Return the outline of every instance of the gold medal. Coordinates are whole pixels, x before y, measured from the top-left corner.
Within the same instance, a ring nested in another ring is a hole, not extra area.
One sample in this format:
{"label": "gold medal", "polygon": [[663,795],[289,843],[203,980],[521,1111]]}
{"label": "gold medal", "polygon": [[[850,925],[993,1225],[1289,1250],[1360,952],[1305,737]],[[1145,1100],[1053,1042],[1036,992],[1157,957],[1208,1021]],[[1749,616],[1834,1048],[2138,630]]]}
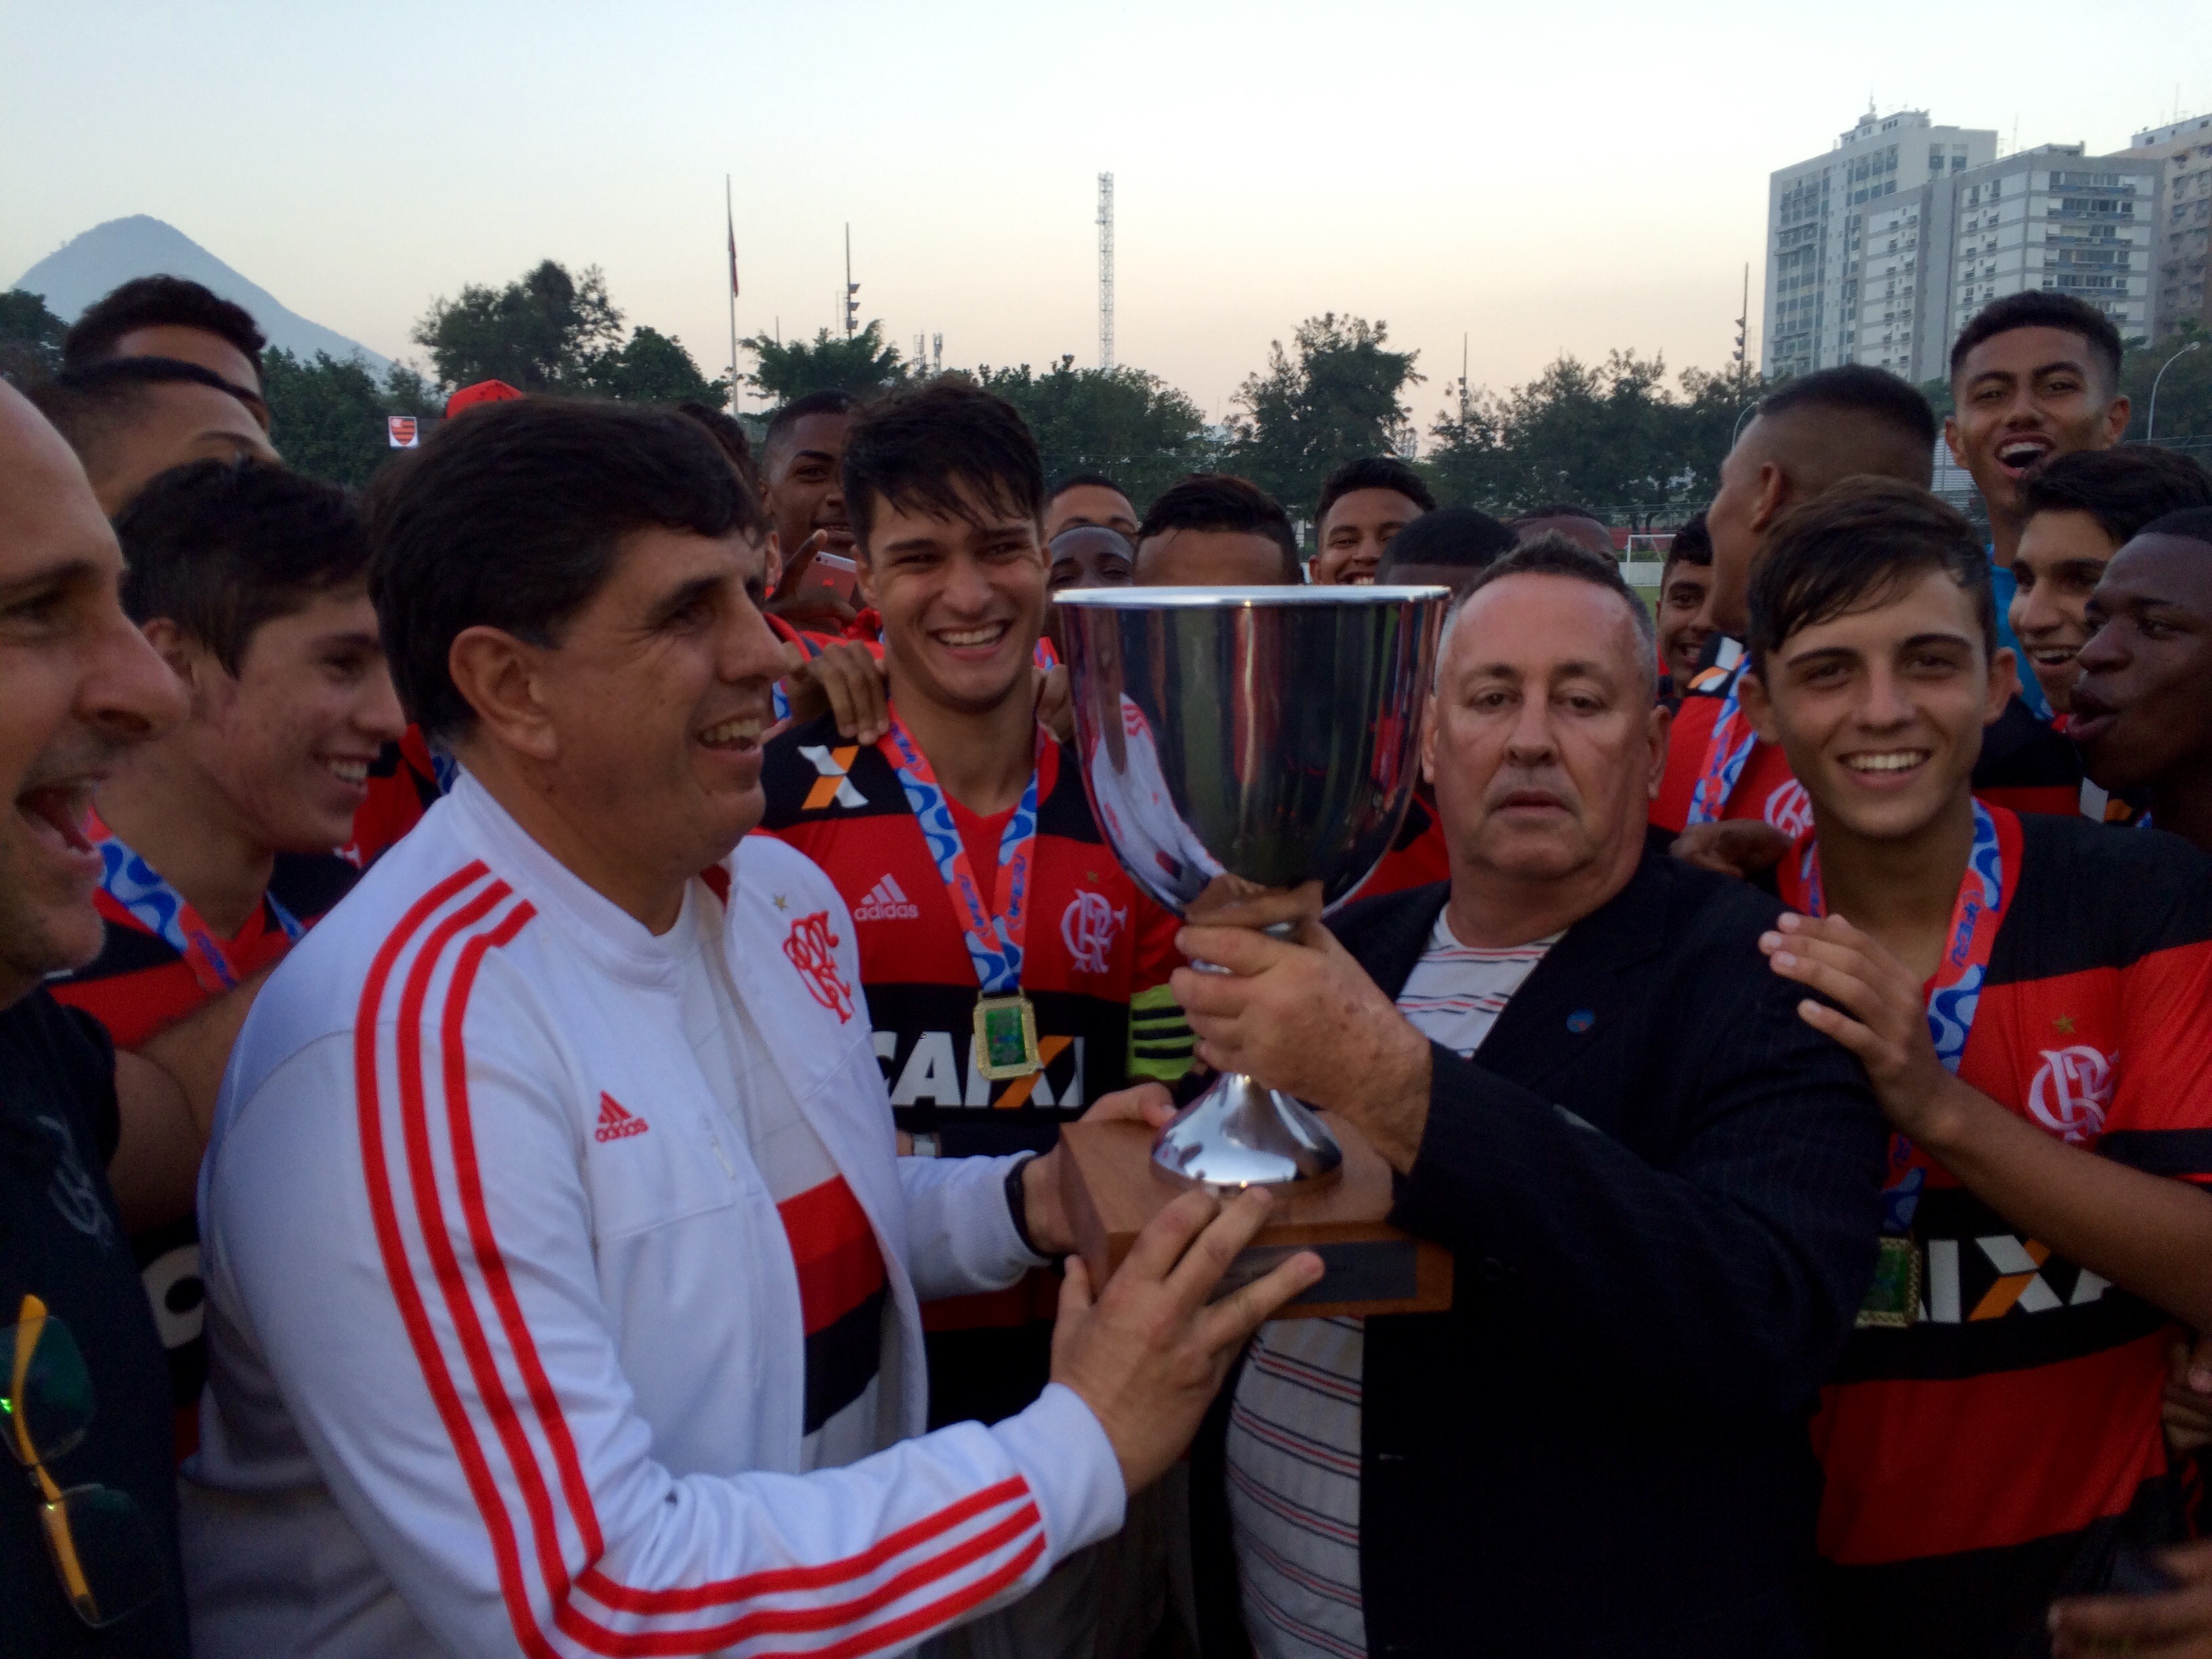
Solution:
{"label": "gold medal", "polygon": [[1855,1322],[1859,1328],[1905,1328],[1917,1322],[1922,1291],[1922,1272],[1919,1246],[1911,1238],[1886,1236],[1879,1239],[1876,1273]]}
{"label": "gold medal", "polygon": [[1041,1070],[1042,1064],[1033,1007],[1025,995],[1018,994],[979,996],[973,1016],[974,1036],[972,1063],[984,1078],[995,1081],[1029,1076]]}

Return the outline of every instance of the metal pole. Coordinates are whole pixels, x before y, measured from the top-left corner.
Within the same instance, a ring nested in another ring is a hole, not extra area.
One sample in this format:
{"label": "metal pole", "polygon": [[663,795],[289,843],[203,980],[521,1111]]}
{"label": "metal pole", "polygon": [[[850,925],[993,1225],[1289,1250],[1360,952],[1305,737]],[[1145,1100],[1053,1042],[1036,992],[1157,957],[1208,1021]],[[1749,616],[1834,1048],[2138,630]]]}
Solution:
{"label": "metal pole", "polygon": [[2146,441],[2154,441],[2156,405],[2159,386],[2166,369],[2181,357],[2201,348],[2203,341],[2191,341],[2163,362],[2154,380],[2148,402],[2146,426]]}
{"label": "metal pole", "polygon": [[735,310],[738,287],[733,216],[731,192],[731,176],[726,173],[726,220],[728,227],[730,264],[729,327],[730,336],[730,407],[733,416],[739,411],[740,397],[738,361],[738,338]]}

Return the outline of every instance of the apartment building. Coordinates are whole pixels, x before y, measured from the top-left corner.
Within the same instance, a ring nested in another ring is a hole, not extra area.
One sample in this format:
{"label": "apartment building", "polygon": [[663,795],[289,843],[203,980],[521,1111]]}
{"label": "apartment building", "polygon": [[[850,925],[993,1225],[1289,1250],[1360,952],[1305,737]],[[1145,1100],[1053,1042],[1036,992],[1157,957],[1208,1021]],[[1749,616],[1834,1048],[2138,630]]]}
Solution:
{"label": "apartment building", "polygon": [[2135,134],[2126,156],[2163,162],[2151,254],[2155,338],[2166,337],[2191,320],[2212,331],[2212,285],[2207,279],[2208,243],[2212,241],[2212,115],[2199,115]]}

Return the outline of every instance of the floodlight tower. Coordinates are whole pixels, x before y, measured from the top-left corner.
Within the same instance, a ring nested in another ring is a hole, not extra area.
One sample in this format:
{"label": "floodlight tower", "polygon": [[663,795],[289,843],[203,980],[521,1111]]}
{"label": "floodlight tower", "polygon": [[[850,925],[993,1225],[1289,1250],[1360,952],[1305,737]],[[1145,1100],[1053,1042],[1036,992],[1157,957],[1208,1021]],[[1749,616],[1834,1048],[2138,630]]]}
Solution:
{"label": "floodlight tower", "polygon": [[1097,174],[1097,214],[1099,271],[1099,353],[1101,371],[1110,373],[1115,368],[1114,310],[1114,176],[1110,172]]}

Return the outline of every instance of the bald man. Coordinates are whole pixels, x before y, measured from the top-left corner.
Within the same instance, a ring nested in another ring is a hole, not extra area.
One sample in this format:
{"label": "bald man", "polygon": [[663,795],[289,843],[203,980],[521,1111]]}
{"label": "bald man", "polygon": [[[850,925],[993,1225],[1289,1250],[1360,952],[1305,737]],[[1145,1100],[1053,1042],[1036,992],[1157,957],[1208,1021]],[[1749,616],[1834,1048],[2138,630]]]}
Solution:
{"label": "bald man", "polygon": [[[1711,868],[1741,875],[1770,867],[1810,822],[1809,801],[1778,746],[1759,743],[1736,701],[1750,582],[1779,520],[1850,477],[1883,476],[1926,489],[1931,481],[1939,426],[1923,396],[1895,375],[1863,365],[1846,365],[1793,379],[1762,402],[1721,467],[1720,488],[1705,516],[1712,546],[1712,584],[1698,625],[1717,630],[1705,668],[1690,681],[1670,736],[1667,770],[1650,816],[1654,826],[1676,836],[1675,854]],[[2016,699],[1987,734],[1974,785],[1981,798],[2019,811],[2077,811],[2081,771],[2070,746],[2039,722]]]}
{"label": "bald man", "polygon": [[30,399],[75,449],[102,512],[112,519],[155,476],[185,463],[208,459],[280,462],[253,413],[238,391],[216,374],[198,364],[165,358],[118,358],[68,372],[31,390]]}

